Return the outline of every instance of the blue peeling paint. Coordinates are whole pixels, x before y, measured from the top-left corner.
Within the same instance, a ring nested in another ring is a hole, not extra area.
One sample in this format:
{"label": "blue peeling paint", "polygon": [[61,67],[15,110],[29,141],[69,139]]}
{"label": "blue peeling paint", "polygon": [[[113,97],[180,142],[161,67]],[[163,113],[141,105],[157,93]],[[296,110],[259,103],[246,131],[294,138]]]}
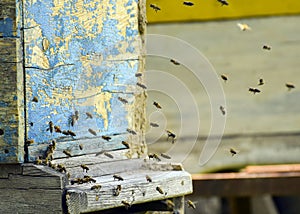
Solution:
{"label": "blue peeling paint", "polygon": [[13,19],[9,18],[5,18],[1,20],[0,21],[0,35],[2,35],[4,37],[13,37]]}
{"label": "blue peeling paint", "polygon": [[0,100],[0,107],[8,107],[9,104],[6,102]]}

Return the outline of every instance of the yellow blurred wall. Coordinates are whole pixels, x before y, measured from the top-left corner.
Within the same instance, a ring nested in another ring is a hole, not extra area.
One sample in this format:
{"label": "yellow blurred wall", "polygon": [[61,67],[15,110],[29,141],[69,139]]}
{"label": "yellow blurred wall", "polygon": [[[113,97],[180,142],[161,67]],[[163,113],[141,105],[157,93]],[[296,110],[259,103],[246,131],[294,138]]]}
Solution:
{"label": "yellow blurred wall", "polygon": [[[236,18],[256,16],[275,15],[279,15],[294,14],[300,13],[300,0],[228,0],[229,6],[223,6],[216,0],[188,0],[195,4],[192,6],[187,6],[183,4],[184,0],[147,0],[147,17],[149,23],[165,22],[188,21],[223,19]],[[150,4],[153,4],[159,7],[161,10],[157,11],[157,12],[150,7]]]}

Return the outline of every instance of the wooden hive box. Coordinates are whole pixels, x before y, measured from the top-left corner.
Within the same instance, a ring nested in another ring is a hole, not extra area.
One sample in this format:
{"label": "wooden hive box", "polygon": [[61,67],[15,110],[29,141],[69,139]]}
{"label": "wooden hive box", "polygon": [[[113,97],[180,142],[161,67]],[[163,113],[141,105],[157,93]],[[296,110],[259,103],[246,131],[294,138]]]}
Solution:
{"label": "wooden hive box", "polygon": [[[0,3],[0,87],[0,189],[0,212],[5,213],[50,213],[83,213],[109,209],[123,206],[128,208],[137,204],[170,198],[178,198],[175,207],[160,206],[161,208],[182,211],[182,196],[192,192],[191,176],[182,169],[181,165],[169,163],[158,163],[154,160],[145,159],[148,150],[144,139],[145,129],[145,104],[146,94],[144,88],[137,85],[144,82],[144,76],[135,75],[144,71],[144,58],[145,2],[135,0],[110,1],[98,0],[91,1],[77,0],[27,0],[21,1],[5,0]],[[146,181],[146,175],[151,176],[152,182]]]}

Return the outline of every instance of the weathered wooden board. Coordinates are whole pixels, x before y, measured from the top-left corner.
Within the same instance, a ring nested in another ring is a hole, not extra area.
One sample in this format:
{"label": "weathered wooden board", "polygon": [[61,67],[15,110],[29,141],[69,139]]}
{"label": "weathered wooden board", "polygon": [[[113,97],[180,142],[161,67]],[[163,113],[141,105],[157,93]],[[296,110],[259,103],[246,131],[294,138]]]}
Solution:
{"label": "weathered wooden board", "polygon": [[5,0],[0,2],[0,77],[1,75],[0,84],[0,163],[18,163],[23,161],[24,155],[24,115],[23,73],[22,52],[22,46],[21,27],[22,25],[20,13],[21,2],[19,1]]}

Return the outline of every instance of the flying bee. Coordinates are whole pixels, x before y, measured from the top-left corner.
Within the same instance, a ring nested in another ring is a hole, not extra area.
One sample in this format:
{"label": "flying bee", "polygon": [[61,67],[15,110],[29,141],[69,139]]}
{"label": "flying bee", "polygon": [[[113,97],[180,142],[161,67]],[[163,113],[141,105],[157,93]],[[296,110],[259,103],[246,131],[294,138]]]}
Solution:
{"label": "flying bee", "polygon": [[131,205],[130,203],[124,200],[121,201],[121,203],[126,207],[124,208],[129,209]]}
{"label": "flying bee", "polygon": [[120,175],[116,174],[113,175],[114,180],[124,181],[122,180],[124,180]]}
{"label": "flying bee", "polygon": [[47,129],[46,130],[46,131],[50,131],[50,133],[53,133],[54,125],[52,121],[49,121],[48,125],[49,125]]}
{"label": "flying bee", "polygon": [[29,145],[33,144],[34,142],[34,140],[32,139],[28,139],[30,140],[26,140],[26,144]]}
{"label": "flying bee", "polygon": [[75,116],[76,122],[79,118],[79,111],[76,110],[75,112]]}
{"label": "flying bee", "polygon": [[232,156],[236,155],[237,154],[237,150],[236,152],[233,148],[230,148],[230,152]]}
{"label": "flying bee", "polygon": [[258,83],[259,87],[260,85],[264,85],[264,80],[261,78],[260,78]]}
{"label": "flying bee", "polygon": [[165,158],[166,159],[170,159],[172,158],[168,155],[163,153],[161,153],[161,157]]}
{"label": "flying bee", "polygon": [[159,193],[164,195],[166,193],[162,190],[163,189],[157,186],[156,189]]}
{"label": "flying bee", "polygon": [[289,92],[290,90],[295,88],[295,85],[291,83],[287,83],[284,85],[288,88]]}
{"label": "flying bee", "polygon": [[267,50],[271,50],[271,46],[267,45],[263,45],[262,49]]}
{"label": "flying bee", "polygon": [[118,186],[114,189],[113,190],[113,194],[114,196],[118,196],[120,194],[122,187],[121,185],[116,185]]}
{"label": "flying bee", "polygon": [[91,190],[100,190],[102,186],[98,184],[97,185],[93,185],[91,188]]}
{"label": "flying bee", "polygon": [[72,115],[71,118],[71,126],[73,127],[77,121],[76,116],[77,115]]}
{"label": "flying bee", "polygon": [[136,73],[135,76],[136,77],[141,77],[142,75],[142,73],[138,72],[140,73]]}
{"label": "flying bee", "polygon": [[109,154],[111,153],[105,152],[103,154],[108,157],[112,159],[114,158],[113,155]]}
{"label": "flying bee", "polygon": [[154,11],[155,9],[155,13],[156,12],[161,10],[161,8],[154,4],[150,4],[150,9],[151,7]]}
{"label": "flying bee", "polygon": [[223,115],[227,114],[226,113],[225,108],[222,106],[220,106],[220,110]]}
{"label": "flying bee", "polygon": [[159,127],[159,124],[151,122],[150,121],[150,126],[153,127]]}
{"label": "flying bee", "polygon": [[173,210],[175,206],[175,205],[172,200],[168,199],[163,202],[166,204],[168,210]]}
{"label": "flying bee", "polygon": [[35,95],[32,100],[32,102],[36,102],[37,104],[38,100],[38,99]]}
{"label": "flying bee", "polygon": [[260,93],[261,91],[259,89],[255,88],[249,88],[249,92],[253,92],[253,94]]}
{"label": "flying bee", "polygon": [[76,134],[70,130],[67,131],[69,135],[74,136],[72,137],[76,136]]}
{"label": "flying bee", "polygon": [[194,204],[195,203],[190,200],[187,200],[187,204],[189,208],[196,209],[196,205]]}
{"label": "flying bee", "polygon": [[96,130],[95,132],[93,129],[89,128],[88,130],[92,135],[97,136]]}
{"label": "flying bee", "polygon": [[161,160],[158,156],[158,155],[154,153],[149,153],[151,154],[148,154],[149,159],[152,159],[150,158],[157,160],[157,161],[161,161]]}
{"label": "flying bee", "polygon": [[237,23],[237,25],[240,29],[242,31],[251,30],[251,26],[250,28],[247,24]]}
{"label": "flying bee", "polygon": [[72,156],[70,151],[68,150],[63,150],[63,153],[69,157],[71,157]]}
{"label": "flying bee", "polygon": [[83,164],[81,164],[81,168],[83,169],[83,173],[85,169],[87,173],[89,169],[89,167],[87,165]]}
{"label": "flying bee", "polygon": [[185,1],[182,3],[187,6],[193,6],[195,4],[193,2]]}
{"label": "flying bee", "polygon": [[162,109],[161,105],[157,102],[155,101],[154,100],[153,105],[158,109]]}
{"label": "flying bee", "polygon": [[62,132],[59,126],[55,125],[54,127],[54,131],[57,133],[62,133]]}
{"label": "flying bee", "polygon": [[126,129],[128,133],[135,135],[138,134],[133,130],[128,128]]}
{"label": "flying bee", "polygon": [[102,137],[101,135],[102,139],[103,139],[107,141],[110,141],[111,139],[111,137],[103,135]]}
{"label": "flying bee", "polygon": [[221,3],[221,6],[225,6],[224,5],[228,6],[230,4],[225,0],[216,0]]}
{"label": "flying bee", "polygon": [[120,101],[124,104],[128,104],[128,101],[125,99],[121,97],[118,97],[119,102]]}
{"label": "flying bee", "polygon": [[83,150],[83,144],[79,144],[79,149],[82,150]]}
{"label": "flying bee", "polygon": [[87,112],[86,113],[87,118],[88,118],[92,119],[93,117],[93,115],[91,113]]}
{"label": "flying bee", "polygon": [[128,150],[130,147],[130,146],[128,142],[124,141],[122,141],[122,143]]}
{"label": "flying bee", "polygon": [[168,138],[167,136],[167,140],[169,140],[170,137],[172,139],[172,143],[176,142],[175,141],[176,135],[170,131],[168,130],[166,130]]}
{"label": "flying bee", "polygon": [[146,179],[148,182],[152,182],[152,178],[148,175],[146,175]]}
{"label": "flying bee", "polygon": [[136,85],[144,89],[147,89],[147,86],[143,85],[145,84],[140,83],[136,83]]}
{"label": "flying bee", "polygon": [[170,59],[170,63],[171,62],[175,65],[179,65],[181,64],[177,61],[173,59]]}
{"label": "flying bee", "polygon": [[221,78],[224,80],[225,84],[228,79],[228,77],[224,74],[222,74],[221,77]]}

